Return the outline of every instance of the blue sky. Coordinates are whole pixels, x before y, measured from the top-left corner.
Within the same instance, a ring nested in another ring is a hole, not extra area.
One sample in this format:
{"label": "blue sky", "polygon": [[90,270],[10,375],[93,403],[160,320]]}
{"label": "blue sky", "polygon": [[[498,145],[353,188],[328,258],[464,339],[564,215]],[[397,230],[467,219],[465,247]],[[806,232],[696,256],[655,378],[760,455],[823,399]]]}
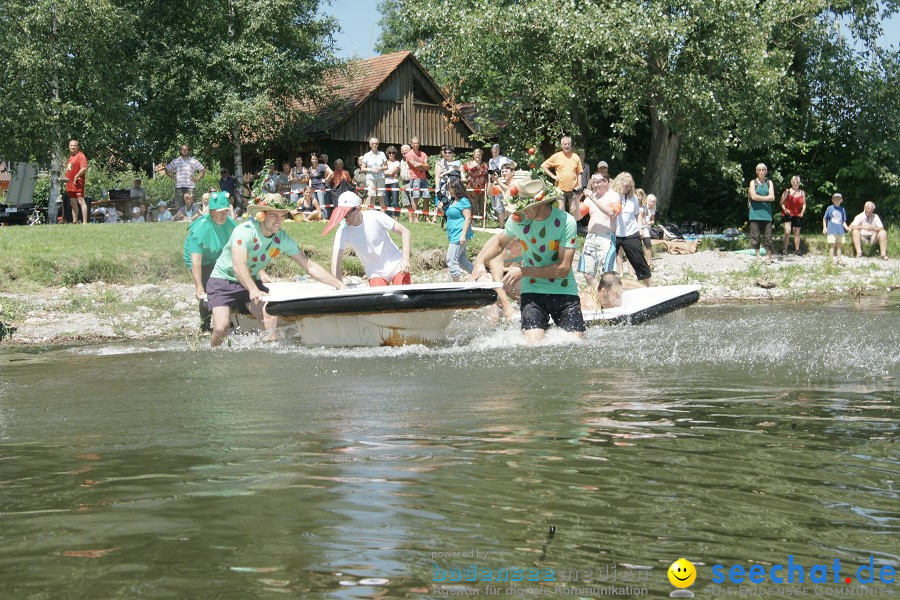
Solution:
{"label": "blue sky", "polygon": [[[378,4],[378,0],[333,0],[330,6],[326,7],[324,12],[337,17],[343,31],[336,35],[336,53],[339,58],[350,58],[355,56],[365,58],[375,56],[374,47],[380,34]],[[885,32],[881,42],[886,46],[897,46],[900,42],[900,15],[896,15],[891,19],[885,22],[883,28]]]}
{"label": "blue sky", "polygon": [[336,48],[336,55],[340,58],[350,58],[355,56],[363,58],[367,58],[376,55],[373,49],[380,34],[380,28],[378,24],[380,17],[377,0],[335,0],[323,12],[336,17],[341,25],[342,31],[335,36]]}

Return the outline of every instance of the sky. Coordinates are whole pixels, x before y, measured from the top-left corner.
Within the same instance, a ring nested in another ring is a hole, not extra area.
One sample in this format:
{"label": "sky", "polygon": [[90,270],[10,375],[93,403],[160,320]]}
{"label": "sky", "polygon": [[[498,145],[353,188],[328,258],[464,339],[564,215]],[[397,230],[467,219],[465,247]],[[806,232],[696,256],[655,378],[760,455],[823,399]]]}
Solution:
{"label": "sky", "polygon": [[337,18],[343,30],[335,36],[337,58],[350,58],[354,57],[367,58],[375,56],[374,47],[380,34],[378,4],[377,0],[333,0],[330,7],[326,7],[325,12]]}
{"label": "sky", "polygon": [[[343,31],[336,35],[336,55],[340,58],[349,58],[356,57],[367,58],[375,55],[374,47],[380,34],[378,0],[332,0],[330,7],[326,7],[326,12],[337,17]],[[886,47],[900,45],[900,15],[896,15],[891,19],[885,22],[883,26],[884,34],[882,38],[882,44]]]}

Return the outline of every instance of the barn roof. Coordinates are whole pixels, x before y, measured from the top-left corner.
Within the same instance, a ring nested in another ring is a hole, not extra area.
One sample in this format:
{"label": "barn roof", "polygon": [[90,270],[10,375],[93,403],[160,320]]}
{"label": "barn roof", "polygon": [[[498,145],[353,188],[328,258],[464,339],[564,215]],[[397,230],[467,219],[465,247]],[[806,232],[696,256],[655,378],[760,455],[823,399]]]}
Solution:
{"label": "barn roof", "polygon": [[[375,57],[353,61],[347,65],[346,69],[332,72],[326,80],[326,86],[332,95],[332,99],[327,106],[301,106],[305,111],[316,112],[315,129],[322,131],[332,131],[352,115],[354,111],[372,97],[378,89],[398,68],[405,60],[411,60],[440,94],[443,99],[447,96],[410,51],[401,51]],[[470,131],[475,131],[470,122],[463,116],[462,121]]]}

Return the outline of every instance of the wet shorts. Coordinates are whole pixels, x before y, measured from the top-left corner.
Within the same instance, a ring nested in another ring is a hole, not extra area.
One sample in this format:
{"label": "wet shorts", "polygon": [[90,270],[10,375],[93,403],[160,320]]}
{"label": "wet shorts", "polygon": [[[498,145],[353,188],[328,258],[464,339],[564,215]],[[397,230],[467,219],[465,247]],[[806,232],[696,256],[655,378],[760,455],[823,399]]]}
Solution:
{"label": "wet shorts", "polygon": [[549,326],[549,319],[552,318],[554,323],[563,330],[570,332],[584,332],[586,328],[584,323],[579,296],[575,295],[555,294],[523,293],[520,298],[521,314],[521,330],[542,329],[546,330]]}
{"label": "wet shorts", "polygon": [[[236,308],[242,311],[246,310],[246,306],[250,301],[250,293],[242,284],[223,279],[210,277],[206,285],[207,299],[210,309],[221,307],[225,307]],[[265,293],[270,290],[258,280],[255,281],[256,286]]]}

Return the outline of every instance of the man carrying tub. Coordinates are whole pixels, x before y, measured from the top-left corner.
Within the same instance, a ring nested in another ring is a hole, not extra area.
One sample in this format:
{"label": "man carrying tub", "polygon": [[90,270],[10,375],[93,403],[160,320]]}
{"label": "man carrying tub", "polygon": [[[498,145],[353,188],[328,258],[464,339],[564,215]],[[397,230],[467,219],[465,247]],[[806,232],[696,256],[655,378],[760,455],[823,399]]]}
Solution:
{"label": "man carrying tub", "polygon": [[263,324],[268,340],[276,340],[277,317],[268,314],[265,310],[265,296],[268,290],[257,277],[258,272],[268,267],[278,255],[284,253],[317,280],[338,289],[347,287],[321,266],[308,258],[289,235],[281,230],[286,213],[295,207],[278,194],[266,194],[260,204],[249,206],[247,210],[251,219],[235,228],[221,254],[206,285],[207,298],[213,317],[213,331],[210,346],[217,347],[227,338],[231,308],[245,309]]}
{"label": "man carrying tub", "polygon": [[513,215],[507,222],[504,232],[489,240],[476,259],[471,279],[476,280],[485,273],[485,264],[500,254],[512,243],[519,243],[523,249],[523,260],[520,266],[512,266],[502,280],[508,288],[521,279],[521,326],[528,342],[539,342],[543,339],[551,317],[558,327],[572,334],[575,339],[582,340],[585,328],[573,268],[576,240],[576,221],[571,215],[551,205],[561,194],[557,188],[548,188],[542,180],[532,180],[518,186],[518,196],[509,201],[506,210]]}

